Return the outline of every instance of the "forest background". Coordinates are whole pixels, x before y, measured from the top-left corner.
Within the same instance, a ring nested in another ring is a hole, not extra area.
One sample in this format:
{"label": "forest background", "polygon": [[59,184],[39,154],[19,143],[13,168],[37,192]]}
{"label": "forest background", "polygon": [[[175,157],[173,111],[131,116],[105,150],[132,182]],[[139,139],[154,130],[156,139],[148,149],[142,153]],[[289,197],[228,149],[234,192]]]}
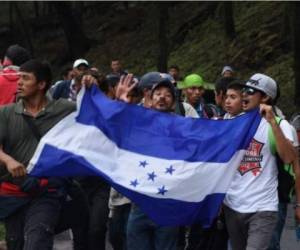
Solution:
{"label": "forest background", "polygon": [[229,1],[219,2],[113,2],[106,1],[102,2],[75,1],[61,2],[35,2],[0,2],[0,56],[3,57],[6,48],[11,44],[17,43],[29,49],[36,58],[48,60],[52,66],[57,80],[62,68],[77,58],[86,58],[92,66],[99,68],[101,72],[108,73],[111,59],[121,59],[125,69],[139,76],[147,72],[159,70],[164,73],[169,65],[176,64],[181,68],[182,76],[192,73],[198,73],[208,82],[213,83],[219,78],[221,70],[224,65],[230,65],[234,67],[239,78],[246,80],[254,73],[258,72],[267,74],[276,80],[281,90],[281,96],[278,105],[288,116],[295,112],[300,110],[300,4],[296,2],[233,2]]}

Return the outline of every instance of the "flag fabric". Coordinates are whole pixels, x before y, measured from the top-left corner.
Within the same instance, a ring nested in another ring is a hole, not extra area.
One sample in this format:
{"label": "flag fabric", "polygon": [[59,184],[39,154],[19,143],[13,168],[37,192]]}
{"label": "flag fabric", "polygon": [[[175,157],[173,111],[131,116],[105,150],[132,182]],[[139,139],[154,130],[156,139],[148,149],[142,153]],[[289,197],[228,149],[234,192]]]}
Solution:
{"label": "flag fabric", "polygon": [[29,165],[30,175],[42,177],[49,176],[85,176],[96,175],[100,176],[110,183],[115,189],[129,198],[138,206],[156,223],[170,226],[200,223],[204,226],[209,226],[217,215],[227,190],[247,148],[256,131],[261,119],[258,110],[253,111],[230,120],[216,120],[185,118],[177,115],[159,112],[154,110],[109,99],[95,87],[79,92],[77,103],[77,111],[69,115],[62,120],[43,137]]}

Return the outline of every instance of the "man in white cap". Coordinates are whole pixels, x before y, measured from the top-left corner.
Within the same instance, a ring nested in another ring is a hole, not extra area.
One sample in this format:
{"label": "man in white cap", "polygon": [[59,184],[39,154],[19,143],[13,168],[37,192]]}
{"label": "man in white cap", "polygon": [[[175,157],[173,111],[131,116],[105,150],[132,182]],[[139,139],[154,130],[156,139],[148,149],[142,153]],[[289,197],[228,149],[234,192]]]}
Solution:
{"label": "man in white cap", "polygon": [[232,67],[230,66],[224,66],[222,70],[221,75],[223,78],[229,78],[234,76],[234,71]]}
{"label": "man in white cap", "polygon": [[[296,157],[296,153],[292,144],[293,137],[289,123],[283,119],[279,124],[272,109],[272,105],[277,93],[277,86],[275,81],[267,75],[261,74],[254,74],[246,83],[243,89],[243,108],[245,112],[256,108],[260,109],[262,119],[256,133],[249,146],[239,167],[236,172],[233,181],[224,201],[225,220],[233,250],[264,250],[268,249],[273,231],[277,222],[278,210],[278,168],[275,155],[272,151],[269,138],[269,133],[273,134],[276,144],[276,151],[281,160],[285,163],[292,163]],[[299,183],[300,169],[294,169],[296,177],[296,183]],[[300,212],[296,210],[296,217],[300,219]]]}
{"label": "man in white cap", "polygon": [[[52,95],[53,99],[65,98],[71,101],[76,101],[76,97],[78,92],[79,92],[81,86],[79,81],[75,81],[76,78],[85,72],[89,69],[89,64],[87,60],[83,59],[78,59],[74,61],[73,66],[73,79],[60,82],[55,88]],[[80,84],[75,84],[78,82]]]}

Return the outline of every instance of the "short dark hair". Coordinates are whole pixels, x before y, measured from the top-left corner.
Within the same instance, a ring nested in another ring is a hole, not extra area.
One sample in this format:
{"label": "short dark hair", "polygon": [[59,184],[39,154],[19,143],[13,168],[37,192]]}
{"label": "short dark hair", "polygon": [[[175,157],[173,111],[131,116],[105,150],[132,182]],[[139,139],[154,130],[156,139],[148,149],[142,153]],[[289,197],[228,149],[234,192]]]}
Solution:
{"label": "short dark hair", "polygon": [[222,92],[224,94],[226,93],[228,85],[235,80],[237,79],[230,77],[224,78],[224,77],[220,79],[216,82],[215,86],[215,90],[218,95]]}
{"label": "short dark hair", "polygon": [[169,68],[169,70],[172,69],[176,69],[174,70],[180,71],[179,66],[175,65],[171,65]]}
{"label": "short dark hair", "polygon": [[31,59],[31,55],[29,51],[26,49],[22,47],[17,44],[9,46],[5,54],[5,56],[9,58],[11,60],[14,65],[19,66],[27,61]]}
{"label": "short dark hair", "polygon": [[67,66],[63,68],[61,72],[61,76],[64,77],[68,76],[68,73],[74,69],[70,66]]}
{"label": "short dark hair", "polygon": [[240,80],[235,80],[231,82],[230,82],[228,86],[227,85],[227,90],[230,89],[232,89],[237,91],[241,91],[245,86],[245,82]]}
{"label": "short dark hair", "polygon": [[46,87],[45,91],[46,91],[50,88],[52,79],[52,73],[51,68],[49,63],[45,61],[35,60],[37,59],[32,59],[24,63],[20,66],[20,71],[28,72],[29,73],[33,73],[36,78],[38,82],[43,81],[47,82],[46,83]]}

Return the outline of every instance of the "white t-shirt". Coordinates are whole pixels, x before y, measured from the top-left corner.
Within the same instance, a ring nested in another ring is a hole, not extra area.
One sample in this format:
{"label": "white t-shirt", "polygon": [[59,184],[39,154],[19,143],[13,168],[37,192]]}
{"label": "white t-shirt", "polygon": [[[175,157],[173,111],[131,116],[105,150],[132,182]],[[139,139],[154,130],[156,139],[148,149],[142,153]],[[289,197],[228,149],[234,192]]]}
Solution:
{"label": "white t-shirt", "polygon": [[[278,180],[277,176],[278,172],[275,157],[271,154],[268,138],[268,130],[271,128],[268,122],[263,117],[246,153],[241,164],[236,172],[232,183],[227,193],[224,201],[225,205],[238,212],[243,213],[252,213],[260,211],[278,211],[278,194],[277,192]],[[292,130],[291,132],[290,124],[285,120],[281,120],[280,127],[285,136],[288,140],[293,141]]]}

